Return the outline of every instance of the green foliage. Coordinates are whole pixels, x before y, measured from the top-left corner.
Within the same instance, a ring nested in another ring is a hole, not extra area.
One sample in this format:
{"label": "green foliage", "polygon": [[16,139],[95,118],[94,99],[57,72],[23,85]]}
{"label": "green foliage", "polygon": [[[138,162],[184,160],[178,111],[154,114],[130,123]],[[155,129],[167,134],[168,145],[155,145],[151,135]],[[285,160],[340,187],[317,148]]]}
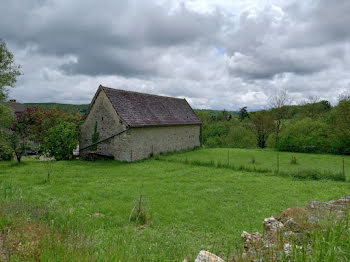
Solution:
{"label": "green foliage", "polygon": [[[92,144],[94,144],[98,142],[99,140],[100,135],[98,131],[98,124],[96,120],[94,127],[94,132],[93,132],[91,140]],[[97,150],[97,144],[93,146],[92,145],[91,150]]]}
{"label": "green foliage", "polygon": [[0,102],[5,100],[7,96],[7,92],[6,87],[13,87],[16,82],[16,78],[21,74],[19,70],[19,66],[15,65],[14,60],[13,54],[8,50],[6,45],[5,42],[0,39]]}
{"label": "green foliage", "polygon": [[223,142],[227,147],[236,148],[255,148],[256,146],[256,139],[254,133],[249,129],[243,125],[241,125],[237,124],[230,127],[230,128],[227,135],[223,138]]}
{"label": "green foliage", "polygon": [[48,156],[53,157],[57,160],[69,160],[73,158],[73,150],[77,145],[79,137],[78,126],[74,123],[62,121],[55,126],[49,129],[44,139],[43,150]]}
{"label": "green foliage", "polygon": [[331,117],[331,132],[330,130],[332,140],[333,150],[335,153],[344,154],[350,154],[350,96],[345,96],[341,101],[340,99],[338,106],[334,108]]}
{"label": "green foliage", "polygon": [[266,142],[269,136],[272,132],[274,128],[274,124],[273,119],[269,113],[270,112],[264,111],[259,111],[254,114],[251,118],[252,128],[255,134],[257,143],[257,146],[261,148],[265,148],[266,146]]}
{"label": "green foliage", "polygon": [[39,108],[47,110],[57,110],[70,113],[78,113],[80,114],[86,112],[89,106],[88,104],[75,105],[71,104],[67,104],[49,103],[25,103],[25,105],[29,108]]}
{"label": "green foliage", "polygon": [[13,153],[11,149],[12,148],[10,148],[5,144],[1,144],[0,142],[0,161],[8,161],[13,159]]}
{"label": "green foliage", "polygon": [[15,156],[18,163],[20,163],[21,159],[25,152],[29,147],[29,138],[31,130],[30,125],[30,120],[26,111],[21,114],[16,116],[16,119],[12,123],[11,128],[4,129],[2,133],[3,140],[7,146],[11,149]]}
{"label": "green foliage", "polygon": [[221,147],[244,148],[252,148],[256,147],[256,143],[254,133],[243,123],[236,120],[231,120],[229,121],[218,121],[208,122],[203,124],[201,133],[203,145],[207,147]]}
{"label": "green foliage", "polygon": [[287,126],[281,131],[279,140],[277,144],[277,149],[282,151],[299,152],[312,153],[329,152],[330,142],[327,135],[328,131],[328,127],[326,123],[321,120],[314,120],[310,118],[304,118],[304,119],[291,123]]}
{"label": "green foliage", "polygon": [[67,112],[62,111],[58,109],[47,109],[36,107],[34,107],[27,110],[31,125],[31,139],[39,145],[43,143],[46,136],[47,131],[51,128],[57,125],[58,123],[63,121],[66,122],[74,123],[75,125],[79,125],[81,120],[81,116],[79,113]]}
{"label": "green foliage", "polygon": [[0,103],[0,140],[1,138],[2,132],[5,128],[6,129],[10,128],[14,120],[14,116],[10,108],[8,103]]}

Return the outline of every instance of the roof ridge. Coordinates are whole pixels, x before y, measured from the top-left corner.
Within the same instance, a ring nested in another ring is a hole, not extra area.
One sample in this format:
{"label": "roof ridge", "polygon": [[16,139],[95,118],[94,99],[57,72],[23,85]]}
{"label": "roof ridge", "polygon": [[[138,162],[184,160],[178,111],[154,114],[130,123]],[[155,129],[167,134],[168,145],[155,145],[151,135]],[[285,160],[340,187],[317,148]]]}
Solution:
{"label": "roof ridge", "polygon": [[104,88],[113,90],[126,92],[130,93],[134,93],[148,96],[155,96],[164,98],[168,98],[182,100],[187,100],[184,98],[180,98],[168,96],[152,94],[139,92],[135,91],[131,91],[127,90],[114,88],[108,87],[101,85],[100,86],[103,90]]}

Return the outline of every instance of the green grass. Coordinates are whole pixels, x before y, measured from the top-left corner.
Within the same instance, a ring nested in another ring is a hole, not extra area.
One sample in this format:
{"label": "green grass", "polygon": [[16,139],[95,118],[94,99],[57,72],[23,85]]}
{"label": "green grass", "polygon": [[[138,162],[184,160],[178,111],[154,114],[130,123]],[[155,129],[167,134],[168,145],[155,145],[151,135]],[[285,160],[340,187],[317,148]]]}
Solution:
{"label": "green grass", "polygon": [[[279,152],[271,150],[247,149],[200,149],[192,151],[175,154],[160,156],[160,160],[164,160],[174,162],[179,162],[197,165],[227,167],[237,170],[241,170],[264,173],[275,173],[277,169],[277,154],[279,154],[279,171],[282,175],[286,176],[290,175],[302,178],[304,177],[318,180],[317,179],[323,178],[337,180],[342,179],[342,162],[343,156],[324,154],[309,154],[301,153]],[[345,173],[348,181],[350,178],[350,157],[345,155]]]}
{"label": "green grass", "polygon": [[[42,252],[42,261],[82,260],[117,261],[181,261],[186,257],[193,259],[202,248],[226,258],[231,258],[235,250],[242,247],[240,235],[244,229],[249,232],[262,231],[262,222],[265,217],[278,213],[291,206],[301,206],[312,200],[327,201],[348,194],[350,190],[350,183],[346,182],[301,180],[286,177],[272,176],[256,173],[159,161],[152,159],[137,163],[121,163],[113,161],[84,162],[86,161],[52,162],[50,182],[47,181],[47,169],[43,162],[25,159],[21,165],[0,161],[0,198],[7,215],[20,215],[31,221],[37,221],[53,227],[63,234],[82,236],[85,240],[82,249],[86,251],[68,251],[59,244],[44,246]],[[129,220],[130,213],[141,191],[144,199],[147,217],[147,222],[144,226]],[[168,157],[173,158],[187,156],[218,157],[218,153],[225,154],[226,150],[200,150]],[[256,154],[256,160],[262,166],[266,165],[254,149],[250,154]],[[310,155],[310,159],[316,159],[325,157],[321,155]],[[0,223],[5,225],[9,223],[7,218]],[[249,161],[249,151],[243,151]]]}

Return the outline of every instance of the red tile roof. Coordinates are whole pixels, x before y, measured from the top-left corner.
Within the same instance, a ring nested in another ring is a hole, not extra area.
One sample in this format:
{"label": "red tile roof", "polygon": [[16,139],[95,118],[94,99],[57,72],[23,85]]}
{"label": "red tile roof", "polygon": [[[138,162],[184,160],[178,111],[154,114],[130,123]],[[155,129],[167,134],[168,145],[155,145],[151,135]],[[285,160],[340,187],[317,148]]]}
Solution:
{"label": "red tile roof", "polygon": [[200,124],[202,123],[186,100],[177,98],[154,95],[128,91],[116,89],[100,86],[100,87],[105,93],[119,116],[124,122],[131,127],[156,126],[184,125],[195,124]]}

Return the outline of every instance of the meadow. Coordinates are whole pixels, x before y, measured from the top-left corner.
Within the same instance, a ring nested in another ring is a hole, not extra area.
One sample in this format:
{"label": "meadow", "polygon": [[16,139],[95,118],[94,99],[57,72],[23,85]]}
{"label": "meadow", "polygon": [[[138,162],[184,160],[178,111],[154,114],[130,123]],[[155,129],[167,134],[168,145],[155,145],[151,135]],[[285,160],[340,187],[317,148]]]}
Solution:
{"label": "meadow", "polygon": [[[333,176],[342,176],[345,170],[345,181],[350,179],[350,156],[326,154],[317,154],[286,152],[278,152],[274,150],[266,149],[251,149],[213,148],[201,149],[163,156],[159,156],[159,159],[172,162],[187,163],[196,165],[215,166],[237,169],[248,171],[260,171],[264,173],[276,173],[278,171],[284,175],[292,175],[305,172],[316,173],[320,174],[320,179],[325,174],[330,174],[330,179]],[[344,171],[343,168],[343,158],[344,160]]]}
{"label": "meadow", "polygon": [[[8,235],[3,244],[12,239],[11,245],[6,246],[11,261],[30,260],[38,259],[44,261],[181,261],[187,257],[192,261],[200,250],[204,249],[215,253],[228,260],[242,247],[240,235],[244,229],[249,232],[262,231],[262,220],[291,206],[301,206],[312,200],[328,201],[350,193],[350,182],[344,181],[301,179],[278,176],[267,173],[236,171],[230,169],[181,163],[184,158],[198,158],[204,160],[224,161],[227,156],[227,149],[201,149],[195,151],[169,155],[134,163],[122,163],[115,161],[55,161],[48,163],[26,158],[21,165],[11,162],[0,162],[0,230]],[[298,165],[290,164],[290,155],[280,153],[281,170],[292,168],[338,168],[341,156],[297,154]],[[230,149],[230,162],[235,163],[248,164],[253,154],[257,165],[273,169],[276,152],[268,151]],[[130,219],[131,212],[137,204],[141,194],[144,201],[145,219],[142,223]],[[38,229],[44,236],[36,242],[28,238],[27,230]],[[345,157],[345,168],[349,171],[349,157]],[[18,241],[22,246],[19,250]]]}

